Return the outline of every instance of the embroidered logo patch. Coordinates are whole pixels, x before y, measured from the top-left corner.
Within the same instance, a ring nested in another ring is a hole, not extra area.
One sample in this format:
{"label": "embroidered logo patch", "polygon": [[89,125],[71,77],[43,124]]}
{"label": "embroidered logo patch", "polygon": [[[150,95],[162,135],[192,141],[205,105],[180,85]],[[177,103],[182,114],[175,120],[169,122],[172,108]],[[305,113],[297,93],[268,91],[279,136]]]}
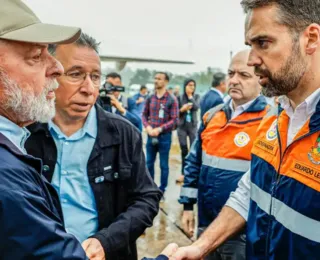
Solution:
{"label": "embroidered logo patch", "polygon": [[247,145],[249,143],[250,139],[249,135],[248,134],[244,132],[241,132],[237,134],[234,139],[234,143],[239,147],[243,147]]}
{"label": "embroidered logo patch", "polygon": [[319,136],[316,141],[316,144],[315,145],[311,147],[311,149],[308,154],[308,157],[311,162],[316,165],[320,165],[320,136]]}
{"label": "embroidered logo patch", "polygon": [[268,141],[272,141],[276,139],[277,137],[277,120],[275,120],[272,124],[268,131],[267,132],[266,137]]}

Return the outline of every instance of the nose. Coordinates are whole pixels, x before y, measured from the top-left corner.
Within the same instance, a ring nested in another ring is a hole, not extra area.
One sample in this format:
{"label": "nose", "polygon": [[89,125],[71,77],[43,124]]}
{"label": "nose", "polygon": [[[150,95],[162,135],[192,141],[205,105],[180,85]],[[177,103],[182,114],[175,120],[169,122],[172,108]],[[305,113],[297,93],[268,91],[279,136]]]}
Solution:
{"label": "nose", "polygon": [[247,65],[250,66],[260,66],[262,64],[262,60],[261,59],[253,49],[250,50],[252,51],[250,51],[248,60]]}
{"label": "nose", "polygon": [[231,77],[229,77],[228,82],[228,86],[232,85],[236,85],[239,84],[239,78],[238,73],[236,73]]}
{"label": "nose", "polygon": [[89,74],[86,74],[86,75],[82,83],[81,82],[80,90],[82,93],[86,93],[88,95],[92,95],[94,93],[95,87],[95,86],[92,81]]}
{"label": "nose", "polygon": [[48,77],[52,77],[56,78],[60,76],[64,73],[64,69],[61,63],[53,57],[51,56],[47,59],[49,59],[50,65],[46,73],[47,78]]}

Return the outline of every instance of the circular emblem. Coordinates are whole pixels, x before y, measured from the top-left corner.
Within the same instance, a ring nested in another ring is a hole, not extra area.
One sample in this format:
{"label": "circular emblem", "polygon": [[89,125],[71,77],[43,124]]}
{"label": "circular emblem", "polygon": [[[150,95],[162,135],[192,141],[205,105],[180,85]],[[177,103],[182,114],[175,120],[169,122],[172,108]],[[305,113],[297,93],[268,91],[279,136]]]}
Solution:
{"label": "circular emblem", "polygon": [[316,165],[320,165],[320,137],[318,137],[315,145],[312,147],[311,148],[308,154],[308,157],[311,162]]}
{"label": "circular emblem", "polygon": [[248,134],[244,132],[241,132],[237,134],[234,139],[234,143],[239,147],[243,147],[247,145],[249,143],[250,139],[249,135]]}
{"label": "circular emblem", "polygon": [[267,140],[271,141],[276,139],[277,137],[277,120],[275,120],[272,124],[268,131],[267,132],[266,136]]}

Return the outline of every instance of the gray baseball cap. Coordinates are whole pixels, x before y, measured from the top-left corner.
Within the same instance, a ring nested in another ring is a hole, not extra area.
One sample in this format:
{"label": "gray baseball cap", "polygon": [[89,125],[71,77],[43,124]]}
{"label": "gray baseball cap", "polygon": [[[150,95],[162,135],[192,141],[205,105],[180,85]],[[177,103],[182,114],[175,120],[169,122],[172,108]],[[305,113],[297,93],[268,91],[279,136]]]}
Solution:
{"label": "gray baseball cap", "polygon": [[21,0],[0,0],[0,39],[12,40],[16,41],[47,44],[54,43],[71,43],[77,40],[81,34],[81,30],[80,28],[48,24],[42,23],[29,7],[24,4]]}

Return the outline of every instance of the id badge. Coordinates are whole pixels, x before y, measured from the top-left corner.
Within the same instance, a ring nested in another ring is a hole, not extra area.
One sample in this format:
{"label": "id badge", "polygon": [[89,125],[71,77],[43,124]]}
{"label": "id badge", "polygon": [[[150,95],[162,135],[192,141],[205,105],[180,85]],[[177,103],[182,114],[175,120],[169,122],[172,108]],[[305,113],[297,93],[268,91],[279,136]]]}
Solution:
{"label": "id badge", "polygon": [[189,112],[186,117],[186,122],[191,123],[192,119],[191,115]]}
{"label": "id badge", "polygon": [[159,118],[162,119],[164,118],[164,110],[161,108],[159,111]]}

